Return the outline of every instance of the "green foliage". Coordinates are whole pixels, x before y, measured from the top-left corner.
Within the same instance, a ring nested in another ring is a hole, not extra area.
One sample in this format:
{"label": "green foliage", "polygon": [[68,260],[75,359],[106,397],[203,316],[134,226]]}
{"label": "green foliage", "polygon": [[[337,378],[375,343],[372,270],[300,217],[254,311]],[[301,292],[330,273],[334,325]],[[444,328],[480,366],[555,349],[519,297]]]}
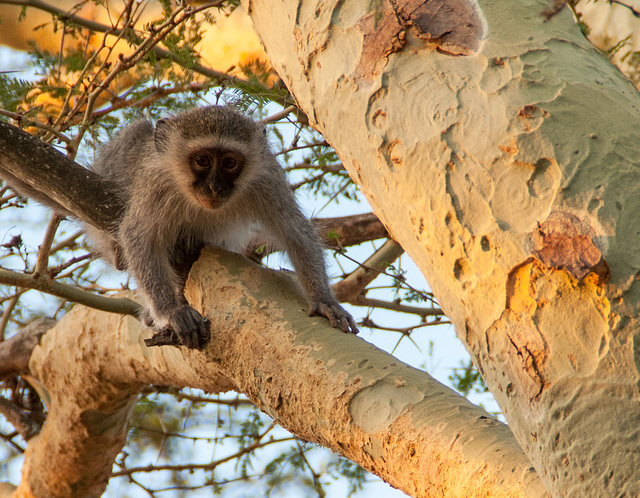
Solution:
{"label": "green foliage", "polygon": [[454,370],[449,379],[456,390],[457,390],[466,397],[473,392],[480,393],[488,392],[487,388],[479,372],[470,359],[466,361],[461,361],[459,368]]}
{"label": "green foliage", "polygon": [[[238,439],[239,448],[245,449],[255,442],[256,442],[256,438],[265,424],[260,412],[257,408],[253,407],[246,418],[240,423],[240,436]],[[241,456],[236,465],[236,470],[240,470],[240,475],[245,478],[249,476],[249,470],[253,468],[252,463],[253,459],[255,459],[255,453],[249,452]]]}
{"label": "green foliage", "polygon": [[[230,89],[232,95],[230,102],[240,111],[247,112],[256,108],[263,108],[269,104],[276,103],[284,107],[295,103],[286,88],[270,84],[270,80],[274,80],[274,74],[272,69],[262,61],[253,61],[252,63],[240,65],[240,69],[244,78],[236,81]],[[234,66],[228,70],[231,71],[236,68]]]}
{"label": "green foliage", "polygon": [[21,103],[29,101],[28,94],[32,91],[35,86],[34,82],[18,78],[11,77],[10,74],[0,73],[0,108],[15,112]]}
{"label": "green foliage", "polygon": [[330,463],[327,467],[328,472],[337,477],[344,477],[349,484],[348,493],[349,496],[353,495],[362,490],[367,477],[369,475],[367,471],[360,466],[349,460],[341,457]]}

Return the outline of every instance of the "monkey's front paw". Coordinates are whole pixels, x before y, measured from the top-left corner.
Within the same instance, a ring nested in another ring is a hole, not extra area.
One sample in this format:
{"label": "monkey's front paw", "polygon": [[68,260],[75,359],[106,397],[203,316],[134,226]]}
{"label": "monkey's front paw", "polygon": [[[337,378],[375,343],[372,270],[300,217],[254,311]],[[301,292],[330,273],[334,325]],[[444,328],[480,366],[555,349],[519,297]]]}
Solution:
{"label": "monkey's front paw", "polygon": [[210,334],[209,321],[194,309],[187,305],[175,309],[170,315],[166,329],[171,329],[178,339],[180,344],[192,349],[200,349],[206,342],[209,338]]}
{"label": "monkey's front paw", "polygon": [[309,316],[316,315],[320,315],[325,317],[329,320],[331,325],[345,333],[352,333],[357,334],[359,330],[353,317],[336,302],[317,302],[312,304],[308,312]]}
{"label": "monkey's front paw", "polygon": [[176,346],[183,345],[192,349],[198,349],[202,348],[210,336],[209,323],[208,319],[202,316],[194,309],[186,305],[175,309],[170,315],[167,321],[167,325],[153,335],[150,339],[146,339],[145,343],[148,347],[155,346],[173,345]]}

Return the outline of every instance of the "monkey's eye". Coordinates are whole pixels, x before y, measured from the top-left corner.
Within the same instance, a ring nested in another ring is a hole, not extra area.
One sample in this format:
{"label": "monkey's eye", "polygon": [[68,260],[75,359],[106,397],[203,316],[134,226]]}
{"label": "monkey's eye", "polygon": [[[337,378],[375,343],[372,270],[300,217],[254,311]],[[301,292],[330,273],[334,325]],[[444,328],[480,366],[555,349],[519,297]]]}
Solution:
{"label": "monkey's eye", "polygon": [[237,159],[229,155],[227,155],[222,158],[221,165],[222,168],[227,171],[230,172],[234,171],[238,167],[239,163]]}
{"label": "monkey's eye", "polygon": [[202,170],[206,170],[211,168],[211,159],[209,155],[207,155],[203,154],[203,155],[196,156],[193,162],[196,168]]}

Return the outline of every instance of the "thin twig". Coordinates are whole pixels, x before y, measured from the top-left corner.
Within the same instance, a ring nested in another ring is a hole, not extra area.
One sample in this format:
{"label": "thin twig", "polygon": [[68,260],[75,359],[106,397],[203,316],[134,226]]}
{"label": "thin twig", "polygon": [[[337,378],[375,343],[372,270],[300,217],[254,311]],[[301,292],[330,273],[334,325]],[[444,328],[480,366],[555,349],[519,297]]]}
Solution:
{"label": "thin twig", "polygon": [[5,333],[6,327],[13,312],[23,292],[18,290],[17,290],[15,295],[12,296],[6,304],[3,310],[2,316],[0,320],[0,341],[5,341]]}
{"label": "thin twig", "polygon": [[38,278],[45,275],[48,265],[48,259],[55,234],[59,225],[63,218],[59,214],[53,213],[48,224],[42,244],[39,247],[37,259],[34,272],[33,273],[33,278]]}
{"label": "thin twig", "polygon": [[269,124],[277,122],[286,117],[291,113],[295,111],[297,107],[293,105],[285,108],[281,111],[259,121],[263,124]]}
{"label": "thin twig", "polygon": [[260,442],[264,435],[263,435],[253,443],[232,454],[218,460],[205,464],[164,465],[150,465],[142,467],[136,467],[111,473],[111,477],[129,476],[134,473],[141,472],[154,472],[160,470],[164,470],[179,471],[184,470],[191,471],[199,469],[202,470],[213,470],[222,464],[240,457],[257,449],[265,447],[273,444],[297,440],[293,437],[287,437],[276,439],[270,439],[264,442]]}
{"label": "thin twig", "polygon": [[17,287],[37,290],[69,301],[79,303],[100,310],[115,313],[130,315],[136,317],[138,316],[141,308],[139,304],[127,298],[115,298],[105,297],[81,290],[75,287],[63,284],[47,278],[42,278],[34,279],[31,275],[23,274],[3,269],[0,269],[0,283]]}
{"label": "thin twig", "polygon": [[8,117],[14,120],[19,124],[23,121],[30,125],[48,132],[66,144],[72,144],[73,141],[54,127],[30,118],[22,114],[12,112],[0,109],[0,114]]}
{"label": "thin twig", "polygon": [[359,296],[354,299],[349,301],[350,304],[358,306],[365,306],[380,309],[385,309],[393,311],[417,315],[423,318],[431,316],[439,317],[440,316],[445,316],[444,312],[439,308],[423,308],[414,306],[404,305],[397,302],[391,302],[373,298],[368,298],[364,296]]}

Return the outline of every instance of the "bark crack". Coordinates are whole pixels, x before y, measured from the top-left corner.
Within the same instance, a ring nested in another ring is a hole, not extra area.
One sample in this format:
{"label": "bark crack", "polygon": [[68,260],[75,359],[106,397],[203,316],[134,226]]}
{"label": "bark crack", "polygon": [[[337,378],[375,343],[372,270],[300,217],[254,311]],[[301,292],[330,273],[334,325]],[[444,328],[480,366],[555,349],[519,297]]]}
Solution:
{"label": "bark crack", "polygon": [[538,362],[536,354],[529,349],[526,345],[520,348],[509,334],[506,336],[515,350],[517,355],[521,359],[526,372],[539,386],[538,392],[528,401],[532,402],[538,400],[547,384]]}

